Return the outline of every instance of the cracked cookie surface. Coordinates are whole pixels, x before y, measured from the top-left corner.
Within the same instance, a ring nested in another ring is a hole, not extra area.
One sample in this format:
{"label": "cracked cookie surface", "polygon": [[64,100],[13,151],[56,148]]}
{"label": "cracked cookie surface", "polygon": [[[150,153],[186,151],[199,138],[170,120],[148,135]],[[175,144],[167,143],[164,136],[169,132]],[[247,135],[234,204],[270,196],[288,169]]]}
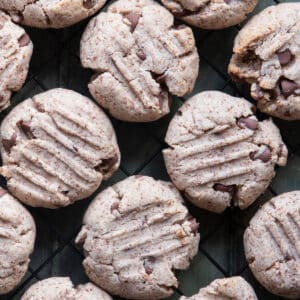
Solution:
{"label": "cracked cookie surface", "polygon": [[254,216],[244,234],[244,245],[246,258],[251,269],[257,280],[270,292],[287,298],[296,299],[300,299],[300,249],[299,245],[300,223],[300,191],[295,191],[286,193],[273,198],[265,204]]}
{"label": "cracked cookie surface", "polygon": [[74,287],[69,277],[52,277],[47,279],[40,281],[32,285],[25,293],[20,300],[39,300],[43,299],[52,300],[112,300],[112,298],[105,292],[91,283],[84,284]]}
{"label": "cracked cookie surface", "polygon": [[140,122],[154,121],[169,113],[170,94],[181,96],[189,93],[193,88],[198,75],[199,59],[192,30],[184,25],[174,26],[174,17],[162,6],[151,0],[119,0],[110,6],[107,12],[101,13],[90,21],[82,37],[81,44],[81,62],[84,67],[92,69],[96,72],[89,84],[89,90],[98,103],[109,111],[115,118],[127,121]]}
{"label": "cracked cookie surface", "polygon": [[244,99],[235,97],[216,91],[210,91],[197,94],[185,102],[170,122],[165,141],[170,147],[162,151],[168,173],[176,187],[185,193],[186,197],[197,206],[215,212],[221,213],[228,207],[232,205],[244,209],[251,205],[261,193],[265,191],[271,180],[275,176],[274,165],[286,165],[287,155],[287,149],[282,140],[278,129],[271,120],[258,121],[252,110],[252,105]]}
{"label": "cracked cookie surface", "polygon": [[180,300],[257,300],[256,294],[253,289],[248,282],[241,277],[237,276],[236,277],[232,277],[221,279],[217,279],[205,287],[200,289],[198,293],[190,297],[181,297]]}
{"label": "cracked cookie surface", "polygon": [[112,294],[131,299],[161,299],[170,296],[178,285],[174,272],[175,269],[186,269],[197,252],[200,237],[198,231],[198,223],[189,214],[179,193],[171,183],[161,181],[157,181],[150,177],[144,176],[132,176],[108,188],[99,194],[91,204],[86,212],[83,223],[83,227],[76,239],[76,243],[83,246],[85,257],[83,264],[86,272],[90,279],[98,285]]}
{"label": "cracked cookie surface", "polygon": [[0,188],[0,243],[1,247],[0,254],[0,295],[8,293],[16,287],[21,281],[27,271],[30,260],[29,257],[33,251],[36,233],[35,224],[33,219],[29,212],[14,198],[4,190]]}
{"label": "cracked cookie surface", "polygon": [[249,13],[253,11],[259,0],[162,0],[163,4],[177,17],[189,24],[205,29],[220,29],[235,25],[243,21]]}
{"label": "cracked cookie surface", "polygon": [[103,179],[109,178],[119,166],[120,160],[120,154],[113,128],[109,120],[102,110],[89,99],[71,90],[59,89],[54,89],[25,100],[14,108],[4,120],[1,126],[1,151],[3,162],[1,169],[1,174],[6,177],[8,188],[13,195],[28,205],[55,208],[66,206],[76,201],[90,196],[99,186]]}
{"label": "cracked cookie surface", "polygon": [[12,22],[10,17],[4,13],[0,11],[0,112],[9,106],[12,92],[20,90],[26,79],[33,50],[33,45],[30,38],[22,28]]}
{"label": "cracked cookie surface", "polygon": [[20,23],[29,26],[41,28],[63,28],[74,24],[90,16],[102,8],[105,3],[105,0],[0,0],[0,9],[10,14],[12,18],[16,23]]}
{"label": "cracked cookie surface", "polygon": [[269,7],[251,19],[242,29],[237,36],[235,40],[233,52],[229,67],[229,72],[233,79],[246,82],[251,85],[251,96],[257,101],[257,105],[260,110],[266,113],[279,118],[289,120],[300,120],[300,3],[286,3]]}

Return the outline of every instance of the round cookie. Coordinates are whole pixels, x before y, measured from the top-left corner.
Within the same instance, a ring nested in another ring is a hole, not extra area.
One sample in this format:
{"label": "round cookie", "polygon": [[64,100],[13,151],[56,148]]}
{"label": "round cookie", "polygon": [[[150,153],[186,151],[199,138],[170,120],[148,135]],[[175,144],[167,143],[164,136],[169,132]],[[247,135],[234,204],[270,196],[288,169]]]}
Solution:
{"label": "round cookie", "polygon": [[165,298],[171,295],[179,284],[174,273],[174,269],[186,269],[197,252],[199,243],[198,224],[189,214],[179,193],[171,183],[161,181],[157,181],[150,177],[144,176],[132,176],[108,188],[99,194],[91,204],[86,212],[83,223],[83,227],[76,240],[77,244],[83,245],[84,252],[86,257],[82,263],[89,278],[98,285],[112,294],[131,299],[147,299],[152,300]]}
{"label": "round cookie", "polygon": [[81,39],[81,62],[84,67],[92,69],[96,72],[89,84],[90,92],[98,103],[109,111],[115,118],[127,121],[138,122],[154,121],[169,113],[170,94],[182,96],[192,91],[198,74],[199,60],[192,29],[183,25],[176,27],[174,23],[174,17],[162,6],[151,0],[119,0],[110,6],[107,12],[101,13],[90,21]]}
{"label": "round cookie", "polygon": [[1,247],[0,254],[0,295],[8,293],[18,285],[27,271],[30,260],[29,257],[33,251],[36,233],[35,224],[33,219],[29,212],[14,198],[4,190],[0,188],[0,243]]}
{"label": "round cookie", "polygon": [[53,89],[26,100],[14,108],[4,120],[1,126],[1,152],[4,166],[0,168],[0,173],[6,177],[8,188],[13,195],[23,202],[29,205],[51,208],[63,207],[89,196],[99,187],[103,179],[109,178],[118,167],[120,162],[120,154],[113,128],[109,120],[102,110],[89,99],[73,91],[62,89]]}
{"label": "round cookie", "polygon": [[258,0],[199,0],[201,1],[193,0],[162,0],[163,4],[177,17],[182,20],[191,25],[205,29],[220,29],[235,25],[247,18],[247,14],[251,13],[254,9],[258,2]]}
{"label": "round cookie", "polygon": [[0,112],[9,106],[12,92],[20,90],[24,83],[28,73],[29,65],[33,50],[33,45],[29,37],[24,30],[24,29],[13,23],[8,15],[0,11]]}
{"label": "round cookie", "polygon": [[47,279],[40,281],[32,285],[25,293],[20,300],[42,300],[40,299],[54,300],[113,300],[108,294],[97,287],[94,284],[90,283],[85,284],[74,287],[69,277],[52,277]]}
{"label": "round cookie", "polygon": [[285,193],[273,198],[262,207],[254,216],[244,234],[244,245],[246,258],[251,269],[257,280],[270,292],[283,297],[294,299],[300,299],[300,203],[300,191],[292,191],[294,192]]}
{"label": "round cookie", "polygon": [[216,91],[206,91],[198,94],[186,101],[170,122],[165,140],[169,147],[163,150],[164,159],[168,173],[176,187],[183,192],[190,201],[197,206],[214,212],[221,213],[228,207],[232,205],[245,209],[254,202],[259,195],[265,191],[275,174],[274,168],[276,164],[282,166],[286,164],[287,156],[287,149],[282,140],[279,131],[271,120],[258,121],[253,112],[251,103],[242,98],[238,98]]}
{"label": "round cookie", "polygon": [[234,300],[257,300],[256,294],[253,289],[248,282],[241,277],[237,276],[238,277],[231,277],[222,279],[218,279],[214,280],[211,284],[205,287],[200,289],[198,293],[190,297],[181,297],[180,300],[229,300],[227,299]]}
{"label": "round cookie", "polygon": [[251,95],[257,102],[258,108],[262,111],[273,116],[283,119],[290,120],[300,120],[300,11],[300,3],[286,3],[268,7],[249,21],[238,34],[235,40],[233,52],[229,67],[229,72],[234,79],[246,82],[251,84]]}
{"label": "round cookie", "polygon": [[31,0],[2,0],[0,3],[0,9],[10,14],[14,22],[20,23],[29,26],[41,28],[63,28],[74,24],[90,16],[102,8],[106,0]]}

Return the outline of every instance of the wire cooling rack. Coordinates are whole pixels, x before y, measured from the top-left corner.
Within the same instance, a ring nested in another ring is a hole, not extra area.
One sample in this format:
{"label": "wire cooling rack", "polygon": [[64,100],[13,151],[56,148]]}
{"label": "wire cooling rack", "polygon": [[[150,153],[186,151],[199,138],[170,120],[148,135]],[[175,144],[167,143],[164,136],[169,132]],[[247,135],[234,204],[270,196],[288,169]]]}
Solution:
{"label": "wire cooling rack", "polygon": [[[108,186],[134,174],[150,175],[158,179],[169,180],[164,166],[161,150],[165,147],[164,138],[169,121],[178,108],[189,96],[182,98],[174,97],[171,114],[156,122],[145,124],[133,124],[112,120],[117,134],[122,156],[121,167],[108,181],[104,182],[98,191],[88,199],[80,201],[69,207],[57,210],[37,209],[29,208],[36,222],[37,228],[37,238],[29,269],[25,277],[18,287],[8,295],[0,296],[0,300],[19,299],[26,289],[36,281],[53,276],[70,276],[75,284],[88,282],[81,263],[84,255],[74,246],[74,240],[81,226],[83,215],[92,198],[101,190]],[[201,240],[198,254],[193,260],[189,269],[177,273],[181,285],[170,299],[174,300],[183,295],[192,295],[202,287],[210,283],[213,279],[236,275],[240,275],[250,282],[255,289],[259,299],[268,300],[284,299],[270,294],[255,280],[246,263],[243,251],[243,232],[251,217],[261,205],[275,195],[300,188],[300,123],[275,120],[289,149],[288,165],[284,168],[278,168],[276,177],[267,191],[248,210],[229,209],[221,215],[206,212],[188,203],[190,211],[200,223]],[[86,20],[65,30],[41,30],[26,28],[35,46],[34,53],[27,81],[22,90],[13,96],[11,108],[1,114],[0,122],[12,107],[29,97],[52,88],[62,87],[74,90],[90,97],[86,86],[93,72],[81,68],[78,52],[80,37],[88,21]],[[231,56],[234,38],[243,24],[219,31],[207,31],[193,28],[201,61],[199,76],[192,95],[204,90],[219,90],[237,96],[242,96],[250,100],[246,87],[234,85],[227,73],[227,66]],[[286,1],[261,0],[253,15],[266,7]],[[5,180],[1,179],[0,184],[5,188]]]}

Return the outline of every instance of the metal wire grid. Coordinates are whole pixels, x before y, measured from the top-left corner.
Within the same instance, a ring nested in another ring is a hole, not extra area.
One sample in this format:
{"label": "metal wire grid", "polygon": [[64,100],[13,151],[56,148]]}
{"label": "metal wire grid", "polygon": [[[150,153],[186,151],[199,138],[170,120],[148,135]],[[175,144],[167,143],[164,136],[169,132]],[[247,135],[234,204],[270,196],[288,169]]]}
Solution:
{"label": "metal wire grid", "polygon": [[[236,275],[240,275],[246,278],[254,287],[260,299],[284,299],[267,293],[255,280],[249,270],[243,254],[242,241],[242,234],[249,220],[260,205],[279,192],[298,188],[300,184],[297,180],[291,185],[286,184],[282,177],[300,175],[289,166],[286,171],[279,178],[253,206],[244,212],[229,208],[222,216],[203,211],[187,203],[192,214],[197,218],[200,223],[201,240],[198,255],[192,262],[191,267],[188,271],[178,272],[178,276],[181,284],[171,299],[177,299],[181,295],[191,295],[217,277],[226,277]],[[81,201],[69,207],[58,210],[35,209],[29,208],[34,217],[37,224],[37,237],[36,248],[28,272],[20,285],[8,295],[0,296],[0,300],[13,299],[19,299],[26,289],[34,282],[51,276],[70,276],[75,284],[88,281],[80,264],[84,257],[74,244],[74,240],[80,229],[83,214],[94,195],[88,199]],[[55,87],[64,87],[72,89],[89,96],[86,84],[90,77],[91,71],[81,69],[78,54],[78,48],[80,36],[88,21],[86,20],[68,29],[43,31],[27,28],[36,48],[27,81],[22,90],[13,97],[12,107],[30,96]],[[120,169],[113,177],[101,186],[100,190],[128,176],[135,174],[144,174],[163,179],[168,179],[163,163],[161,152],[165,145],[163,140],[167,125],[173,113],[157,122],[146,124],[130,124],[115,120],[112,120],[117,133],[120,146],[123,157]],[[202,89],[217,89],[231,94],[245,97],[251,101],[246,89],[236,86],[229,77],[225,70],[232,48],[232,42],[233,38],[241,27],[239,25],[224,31],[205,31],[193,28],[195,34],[201,62],[199,79],[193,94]],[[300,141],[297,137],[297,122],[286,122],[278,121],[285,142],[288,146],[290,151],[289,158],[293,160],[292,164],[300,167]],[[285,1],[271,0],[261,0],[261,6],[258,11],[269,5],[276,4]],[[173,112],[184,102],[185,98],[174,97],[174,105]],[[222,40],[218,42],[220,35],[230,36],[228,45],[223,45]],[[227,54],[226,59],[217,57],[219,53],[224,51],[225,46]],[[217,46],[209,50],[202,48],[212,44],[216,45],[217,39]],[[6,187],[3,177],[0,182],[1,187]],[[1,121],[9,111],[5,111],[0,117]],[[220,68],[220,58],[223,62]],[[280,188],[276,190],[276,183]],[[110,0],[107,5],[114,1]],[[205,68],[201,69],[202,64]]]}

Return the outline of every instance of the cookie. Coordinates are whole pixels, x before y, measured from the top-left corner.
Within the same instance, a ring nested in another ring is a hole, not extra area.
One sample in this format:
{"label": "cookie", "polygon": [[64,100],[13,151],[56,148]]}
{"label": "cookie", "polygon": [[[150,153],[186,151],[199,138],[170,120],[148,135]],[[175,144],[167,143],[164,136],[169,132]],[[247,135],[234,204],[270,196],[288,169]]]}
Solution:
{"label": "cookie", "polygon": [[292,191],[294,192],[285,193],[273,198],[264,205],[254,216],[244,234],[244,245],[246,258],[251,269],[257,280],[270,292],[283,297],[294,299],[300,299],[300,203],[300,191]]}
{"label": "cookie", "polygon": [[90,92],[98,103],[109,111],[115,118],[127,121],[138,122],[154,121],[169,113],[170,94],[182,96],[192,91],[198,74],[199,59],[192,30],[185,25],[175,26],[173,16],[162,6],[151,0],[119,0],[109,7],[107,12],[101,13],[90,21],[81,39],[81,61],[83,66],[94,70],[95,74],[91,79],[89,86]]}
{"label": "cookie", "polygon": [[24,29],[13,23],[8,15],[0,11],[0,112],[9,106],[12,92],[20,90],[26,79],[33,50],[33,45],[29,37],[24,30]]}
{"label": "cookie", "polygon": [[40,0],[36,1],[32,0],[0,0],[0,9],[9,13],[15,22],[34,27],[43,28],[63,28],[74,24],[90,16],[102,8],[106,0]]}
{"label": "cookie", "polygon": [[229,72],[233,79],[249,83],[251,86],[251,95],[257,101],[257,105],[260,110],[266,113],[279,118],[289,120],[300,120],[300,3],[286,3],[268,7],[249,21],[238,34],[235,40],[233,52],[229,67]]}
{"label": "cookie", "polygon": [[228,207],[232,205],[237,206],[241,209],[245,209],[254,202],[259,195],[265,191],[275,174],[274,165],[285,166],[287,158],[287,149],[282,140],[278,129],[271,120],[259,121],[254,114],[252,105],[244,99],[235,97],[216,91],[206,91],[198,94],[186,101],[170,122],[165,140],[169,148],[162,150],[168,174],[177,188],[185,193],[186,197],[197,206],[214,212],[221,213]]}
{"label": "cookie", "polygon": [[198,224],[189,214],[179,193],[171,183],[161,181],[157,181],[150,177],[144,176],[132,176],[108,188],[99,194],[90,205],[85,215],[82,229],[76,239],[76,243],[83,246],[84,252],[86,257],[83,262],[86,273],[91,280],[111,294],[130,299],[161,299],[170,296],[178,285],[174,272],[175,269],[186,269],[189,265],[192,258],[196,255],[199,243]]}
{"label": "cookie", "polygon": [[36,233],[35,224],[33,219],[29,212],[14,198],[4,190],[0,188],[0,243],[1,247],[0,256],[0,295],[8,293],[18,285],[27,271],[30,260],[29,257],[33,251]]}
{"label": "cookie", "polygon": [[94,284],[90,283],[85,284],[74,287],[69,277],[52,277],[47,279],[40,281],[32,285],[25,293],[20,300],[42,300],[40,299],[54,300],[113,300],[108,294],[97,287]]}
{"label": "cookie", "polygon": [[63,207],[90,196],[99,186],[103,179],[109,178],[119,166],[120,160],[120,154],[113,128],[109,120],[100,108],[87,98],[73,91],[64,89],[54,89],[35,96],[24,101],[12,110],[4,120],[1,126],[1,151],[3,162],[0,172],[7,180],[8,190],[21,201],[29,205],[51,208]]}
{"label": "cookie", "polygon": [[227,299],[236,300],[257,300],[256,294],[250,284],[241,277],[237,276],[238,277],[231,277],[222,279],[218,279],[214,280],[211,284],[205,287],[200,289],[199,292],[191,297],[181,297],[180,300],[214,300],[212,299],[219,300],[229,300]]}
{"label": "cookie", "polygon": [[197,1],[193,0],[162,0],[163,4],[177,17],[182,20],[191,25],[205,29],[220,29],[235,25],[246,19],[248,14],[252,12],[259,1],[257,0],[204,0]]}

